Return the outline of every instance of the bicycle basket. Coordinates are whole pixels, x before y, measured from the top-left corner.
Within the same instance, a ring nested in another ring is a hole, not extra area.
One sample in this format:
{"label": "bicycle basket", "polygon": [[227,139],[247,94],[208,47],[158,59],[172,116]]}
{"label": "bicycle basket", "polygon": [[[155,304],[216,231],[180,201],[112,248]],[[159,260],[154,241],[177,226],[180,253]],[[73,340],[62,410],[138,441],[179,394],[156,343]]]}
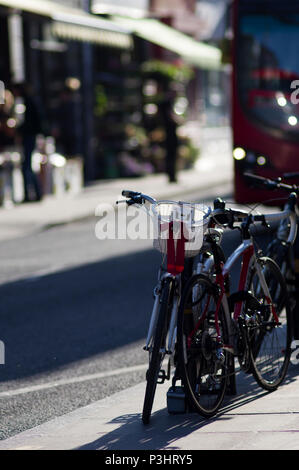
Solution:
{"label": "bicycle basket", "polygon": [[152,206],[154,229],[154,248],[164,254],[167,254],[168,241],[170,236],[170,230],[175,242],[183,237],[185,241],[184,247],[185,249],[185,257],[192,257],[199,253],[203,242],[204,217],[207,213],[207,207],[201,204],[196,204],[171,201],[161,201]]}

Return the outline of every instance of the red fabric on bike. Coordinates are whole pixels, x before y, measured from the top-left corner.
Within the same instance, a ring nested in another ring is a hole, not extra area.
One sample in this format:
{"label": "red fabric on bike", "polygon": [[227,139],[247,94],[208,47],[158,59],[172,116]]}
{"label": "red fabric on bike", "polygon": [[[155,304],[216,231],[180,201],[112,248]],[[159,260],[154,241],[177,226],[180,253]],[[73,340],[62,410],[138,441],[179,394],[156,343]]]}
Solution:
{"label": "red fabric on bike", "polygon": [[176,254],[176,268],[178,272],[179,273],[183,271],[184,270],[185,252],[185,242],[186,240],[184,234],[184,224],[185,223],[181,222],[180,233],[180,235],[177,241]]}
{"label": "red fabric on bike", "polygon": [[173,221],[169,225],[169,236],[167,240],[167,271],[174,275],[181,273],[184,269],[185,251],[185,242],[186,240],[184,236],[184,225],[181,221],[180,231],[179,235],[177,239],[176,248],[175,246],[175,242],[173,234]]}
{"label": "red fabric on bike", "polygon": [[173,224],[172,221],[169,225],[169,230],[167,242],[167,271],[174,275],[176,275],[175,262],[175,246],[173,234]]}

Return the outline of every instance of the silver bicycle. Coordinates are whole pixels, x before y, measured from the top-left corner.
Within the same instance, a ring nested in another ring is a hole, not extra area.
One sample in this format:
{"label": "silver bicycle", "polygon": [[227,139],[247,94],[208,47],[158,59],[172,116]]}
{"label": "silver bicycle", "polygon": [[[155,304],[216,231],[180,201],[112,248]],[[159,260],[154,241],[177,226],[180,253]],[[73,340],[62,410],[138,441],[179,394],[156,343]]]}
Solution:
{"label": "silver bicycle", "polygon": [[[205,213],[204,208],[201,204],[195,204],[178,201],[158,201],[147,195],[137,192],[124,190],[122,194],[127,200],[121,201],[139,208],[145,209],[155,222],[154,238],[154,247],[162,253],[162,262],[158,272],[157,284],[154,289],[154,303],[147,334],[144,350],[149,353],[149,364],[146,376],[146,386],[142,416],[143,423],[148,425],[151,415],[157,384],[162,384],[171,377],[171,367],[175,365],[177,319],[183,283],[182,272],[186,275],[185,264],[186,259],[197,255],[201,248],[203,238],[201,230]],[[192,241],[187,241],[191,231]]]}

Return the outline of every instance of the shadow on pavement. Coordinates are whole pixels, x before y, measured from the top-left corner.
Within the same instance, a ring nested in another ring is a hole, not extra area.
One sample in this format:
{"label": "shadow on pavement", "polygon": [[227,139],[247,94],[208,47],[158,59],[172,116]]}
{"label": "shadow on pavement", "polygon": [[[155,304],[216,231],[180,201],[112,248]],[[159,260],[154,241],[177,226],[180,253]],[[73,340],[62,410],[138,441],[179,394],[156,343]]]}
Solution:
{"label": "shadow on pavement", "polygon": [[152,291],[156,281],[157,266],[161,255],[151,249],[77,267],[31,280],[14,282],[0,286],[1,309],[0,322],[1,339],[5,344],[5,355],[6,363],[0,367],[1,375],[1,382],[22,378],[45,372],[52,371],[67,364],[115,349],[144,338],[153,302]]}
{"label": "shadow on pavement", "polygon": [[[237,395],[233,397],[226,396],[224,402],[223,406],[218,415],[210,419],[206,419],[195,413],[190,413],[175,415],[168,414],[167,409],[161,409],[152,414],[151,421],[148,426],[144,426],[141,421],[141,414],[126,414],[115,418],[107,424],[119,424],[120,427],[100,437],[96,440],[80,447],[74,450],[156,450],[158,449],[177,450],[182,448],[178,441],[183,438],[202,428],[207,432],[210,425],[216,421],[226,421],[231,420],[241,407],[247,404],[255,401],[269,394],[258,386],[252,376],[241,372],[237,374]],[[285,382],[293,381],[299,371],[291,368]]]}

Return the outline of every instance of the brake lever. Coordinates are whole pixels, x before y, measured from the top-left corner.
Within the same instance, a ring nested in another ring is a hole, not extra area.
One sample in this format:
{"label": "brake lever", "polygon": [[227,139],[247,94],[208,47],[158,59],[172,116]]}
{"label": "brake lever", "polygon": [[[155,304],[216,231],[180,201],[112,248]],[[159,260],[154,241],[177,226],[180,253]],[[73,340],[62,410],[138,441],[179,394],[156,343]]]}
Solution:
{"label": "brake lever", "polygon": [[117,205],[122,203],[126,203],[129,206],[135,204],[141,204],[141,205],[145,202],[141,195],[138,195],[133,198],[129,199],[116,201],[116,203]]}
{"label": "brake lever", "polygon": [[116,201],[116,205],[118,205],[122,203],[126,203],[128,206],[132,205],[136,203],[133,199],[129,199],[131,200],[122,200]]}

